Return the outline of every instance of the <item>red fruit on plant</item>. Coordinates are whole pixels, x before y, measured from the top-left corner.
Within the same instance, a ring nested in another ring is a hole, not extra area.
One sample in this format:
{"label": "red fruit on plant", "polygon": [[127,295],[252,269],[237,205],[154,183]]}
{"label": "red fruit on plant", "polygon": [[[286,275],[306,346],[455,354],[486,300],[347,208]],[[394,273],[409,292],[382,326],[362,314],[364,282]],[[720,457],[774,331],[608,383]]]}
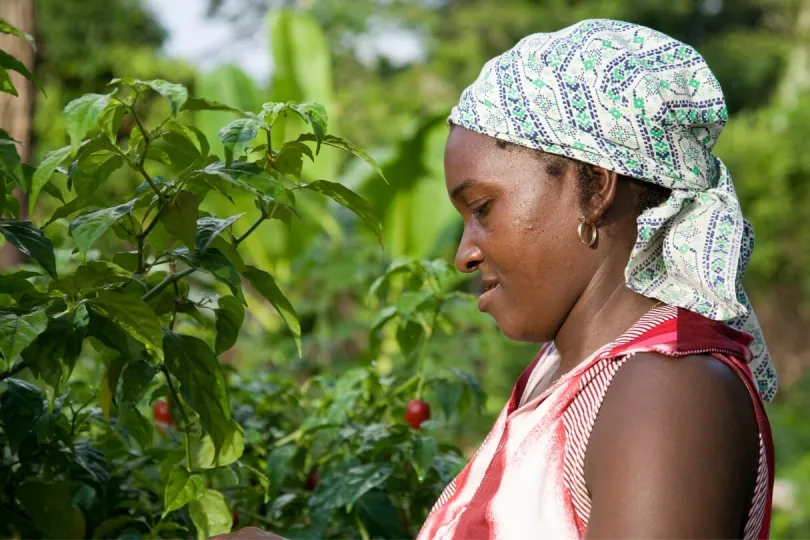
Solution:
{"label": "red fruit on plant", "polygon": [[413,428],[417,430],[421,428],[422,423],[430,419],[431,416],[429,404],[421,400],[410,400],[407,405],[404,417],[405,422]]}
{"label": "red fruit on plant", "polygon": [[156,423],[171,426],[173,425],[173,418],[168,403],[164,400],[157,400],[153,406],[153,417]]}
{"label": "red fruit on plant", "polygon": [[308,476],[305,483],[305,489],[308,491],[314,491],[319,481],[319,471],[315,468]]}

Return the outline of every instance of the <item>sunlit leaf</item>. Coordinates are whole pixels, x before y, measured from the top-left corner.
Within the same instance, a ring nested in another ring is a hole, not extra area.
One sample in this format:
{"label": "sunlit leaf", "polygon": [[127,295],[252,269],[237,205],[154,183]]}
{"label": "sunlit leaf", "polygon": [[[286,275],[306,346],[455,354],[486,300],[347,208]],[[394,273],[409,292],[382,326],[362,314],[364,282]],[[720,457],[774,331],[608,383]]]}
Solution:
{"label": "sunlit leaf", "polygon": [[218,236],[237,220],[245,214],[242,213],[232,216],[226,219],[222,219],[214,217],[205,217],[197,219],[196,242],[196,248],[198,252],[205,252],[211,245]]}
{"label": "sunlit leaf", "polygon": [[73,221],[70,226],[70,231],[78,247],[81,251],[85,252],[115,223],[122,217],[132,211],[135,203],[135,199],[121,205],[96,211],[81,216]]}
{"label": "sunlit leaf", "polygon": [[154,352],[159,358],[163,358],[163,337],[160,322],[152,309],[140,298],[119,291],[103,290],[98,293],[97,297],[89,301],[89,306],[98,313],[110,319],[122,330]]}
{"label": "sunlit leaf", "polygon": [[213,536],[230,532],[233,520],[231,512],[228,507],[223,495],[219,492],[211,489],[206,489],[199,498],[189,504],[189,514],[197,530],[199,540],[205,540]]}
{"label": "sunlit leaf", "polygon": [[220,103],[216,101],[199,98],[189,98],[181,108],[182,111],[226,111],[241,114],[245,113],[239,109]]}
{"label": "sunlit leaf", "polygon": [[40,193],[43,188],[50,180],[57,168],[67,159],[71,152],[71,147],[65,147],[46,154],[33,176],[29,194],[29,213],[32,213],[36,202]]}
{"label": "sunlit leaf", "polygon": [[90,130],[98,125],[99,120],[107,107],[110,101],[112,94],[87,94],[70,102],[64,109],[63,116],[71,143],[72,151],[76,151],[82,141]]}
{"label": "sunlit leaf", "polygon": [[353,212],[371,227],[381,244],[382,244],[382,226],[374,211],[364,199],[349,189],[340,184],[323,180],[317,181],[303,185],[302,188],[318,192],[332,199]]}
{"label": "sunlit leaf", "polygon": [[[364,151],[346,139],[344,138],[332,135],[326,135],[323,140],[323,144],[329,146],[341,149],[350,153],[361,159],[371,166],[377,174],[385,180],[385,177],[382,170],[375,160]],[[300,141],[311,141],[317,139],[311,134],[303,134],[297,139]]]}
{"label": "sunlit leaf", "polygon": [[187,504],[201,497],[205,488],[204,480],[200,475],[191,475],[184,465],[177,465],[171,472],[165,486],[164,495],[164,508],[163,517],[170,513],[183,507]]}
{"label": "sunlit leaf", "polygon": [[249,142],[256,138],[261,127],[261,123],[258,119],[252,118],[241,118],[231,122],[220,130],[218,134],[226,150],[233,150],[236,144]]}

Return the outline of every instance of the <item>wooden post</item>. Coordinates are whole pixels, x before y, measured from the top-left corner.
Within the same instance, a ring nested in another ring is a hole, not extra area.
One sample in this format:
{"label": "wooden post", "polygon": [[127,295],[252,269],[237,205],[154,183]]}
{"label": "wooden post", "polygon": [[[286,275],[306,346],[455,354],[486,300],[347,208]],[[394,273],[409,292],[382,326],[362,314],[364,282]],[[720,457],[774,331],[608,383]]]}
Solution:
{"label": "wooden post", "polygon": [[[24,163],[30,163],[32,156],[31,148],[32,140],[33,109],[36,92],[35,86],[17,72],[9,71],[10,77],[18,92],[17,97],[4,93],[0,93],[0,127],[9,133],[11,137],[20,142],[18,150]],[[35,0],[0,0],[0,16],[12,25],[31,35],[35,35]],[[22,62],[29,70],[34,71],[35,53],[32,47],[24,40],[15,36],[0,34],[0,49],[10,54]],[[0,271],[18,265],[23,259],[22,254],[12,246],[6,244],[0,251]],[[16,191],[15,194],[20,201],[21,217],[26,216],[27,202],[25,195]]]}

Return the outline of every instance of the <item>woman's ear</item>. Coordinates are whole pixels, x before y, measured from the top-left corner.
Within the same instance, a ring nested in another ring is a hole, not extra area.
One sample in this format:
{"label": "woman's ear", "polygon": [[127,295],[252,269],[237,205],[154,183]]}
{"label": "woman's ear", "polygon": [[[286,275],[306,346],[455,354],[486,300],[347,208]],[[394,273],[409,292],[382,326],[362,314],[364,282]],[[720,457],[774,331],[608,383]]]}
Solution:
{"label": "woman's ear", "polygon": [[619,174],[597,166],[592,166],[591,191],[589,199],[586,202],[587,215],[583,216],[591,223],[599,223],[604,221],[609,209],[615,203],[619,180]]}

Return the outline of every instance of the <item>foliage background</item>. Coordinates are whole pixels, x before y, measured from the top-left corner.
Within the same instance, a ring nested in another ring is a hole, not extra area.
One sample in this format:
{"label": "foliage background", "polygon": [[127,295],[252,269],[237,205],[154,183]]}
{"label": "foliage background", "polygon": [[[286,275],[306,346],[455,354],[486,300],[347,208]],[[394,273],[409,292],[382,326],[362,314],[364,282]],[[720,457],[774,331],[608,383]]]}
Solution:
{"label": "foliage background", "polygon": [[[34,121],[34,152],[39,157],[67,142],[57,116],[67,102],[84,92],[101,92],[112,77],[163,78],[191,86],[192,93],[253,111],[267,100],[318,100],[327,106],[333,131],[365,147],[383,164],[389,187],[374,181],[364,166],[334,153],[308,172],[314,178],[338,178],[367,197],[384,223],[385,252],[373,247],[373,240],[343,212],[314,198],[302,198],[303,211],[311,218],[289,226],[267,222],[244,245],[253,263],[273,269],[303,316],[305,352],[300,360],[274,312],[260,306],[250,309],[244,334],[226,359],[242,374],[285,372],[304,379],[319,373],[338,373],[373,360],[392,369],[409,361],[389,341],[373,354],[366,339],[375,311],[364,292],[395,256],[452,258],[460,227],[444,194],[442,162],[444,118],[462,89],[474,79],[483,63],[529,33],[555,29],[584,18],[609,17],[647,24],[692,44],[707,57],[727,93],[731,119],[717,149],[732,171],[745,214],[754,226],[758,241],[746,280],[783,382],[781,391],[770,412],[777,443],[777,508],[773,536],[801,538],[810,536],[810,410],[806,331],[810,318],[810,164],[806,157],[810,103],[810,5],[807,0],[562,0],[493,2],[486,0],[317,0],[292,2],[277,0],[210,0],[210,16],[229,20],[235,37],[267,32],[275,67],[270,84],[252,80],[235,65],[204,72],[160,53],[167,34],[139,0],[85,0],[81,2],[37,1],[38,74],[48,95],[37,99]],[[460,329],[435,335],[427,358],[432,370],[455,366],[476,374],[487,394],[482,413],[455,423],[447,437],[469,453],[475,449],[508,396],[512,383],[537,347],[507,343],[481,315],[459,308]],[[395,31],[412,32],[426,51],[421,61],[400,65],[383,56],[360,55],[363,40]],[[100,201],[110,200],[134,185],[137,180],[122,174],[96,195]],[[224,118],[217,112],[198,116],[197,125],[213,140]],[[143,103],[144,115],[158,114],[160,102]],[[237,211],[252,207],[251,200],[236,201]],[[460,285],[475,292],[476,283]]]}

